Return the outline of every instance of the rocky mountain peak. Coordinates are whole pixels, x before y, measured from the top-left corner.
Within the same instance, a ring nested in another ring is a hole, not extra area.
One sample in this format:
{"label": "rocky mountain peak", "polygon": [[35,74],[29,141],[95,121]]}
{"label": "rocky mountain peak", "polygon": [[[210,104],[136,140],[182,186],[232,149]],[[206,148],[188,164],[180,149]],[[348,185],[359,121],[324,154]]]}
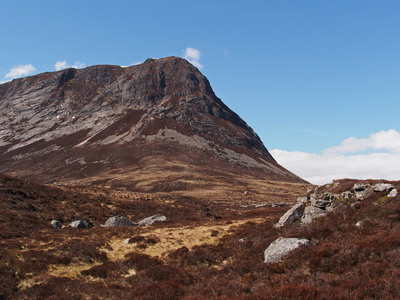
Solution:
{"label": "rocky mountain peak", "polygon": [[[262,169],[271,177],[297,181],[301,180],[277,164],[253,130],[235,113],[231,110],[215,95],[207,78],[195,67],[186,60],[178,57],[169,57],[158,59],[148,59],[142,64],[126,67],[107,65],[92,66],[82,69],[65,69],[61,71],[41,74],[19,79],[0,85],[0,159],[3,172],[16,172],[19,176],[24,174],[28,177],[38,173],[34,162],[45,160],[52,170],[59,168],[62,173],[68,163],[77,159],[87,165],[100,161],[107,161],[107,170],[125,158],[121,156],[110,161],[120,147],[133,150],[129,165],[148,156],[154,157],[162,143],[166,149],[170,146],[178,150],[165,154],[193,162],[193,158],[197,156],[213,158],[220,162],[252,169]],[[149,151],[144,154],[138,154],[137,147],[144,147]],[[75,169],[73,177],[88,177],[87,173],[80,174]],[[96,168],[91,174],[100,174],[105,168]],[[105,149],[112,154],[108,156],[103,153]],[[188,152],[194,152],[193,156],[187,157]],[[54,155],[53,162],[46,161]],[[79,157],[83,152],[87,156]],[[54,180],[56,175],[48,177]]]}

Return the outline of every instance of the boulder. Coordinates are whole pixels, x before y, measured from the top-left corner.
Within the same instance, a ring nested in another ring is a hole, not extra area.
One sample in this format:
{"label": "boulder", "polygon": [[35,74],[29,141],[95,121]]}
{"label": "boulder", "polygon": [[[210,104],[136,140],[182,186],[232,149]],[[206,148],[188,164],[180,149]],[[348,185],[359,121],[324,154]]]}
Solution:
{"label": "boulder", "polygon": [[290,253],[290,252],[303,245],[309,245],[310,243],[309,239],[290,238],[286,238],[280,237],[270,244],[268,248],[264,252],[264,263],[275,263],[281,261],[282,258]]}
{"label": "boulder", "polygon": [[391,197],[395,197],[399,194],[398,193],[397,189],[392,189],[388,195],[386,196]]}
{"label": "boulder", "polygon": [[157,214],[150,217],[144,219],[138,222],[138,225],[141,226],[148,226],[154,223],[154,222],[167,221],[168,221],[168,218],[166,216],[158,214]]}
{"label": "boulder", "polygon": [[62,228],[62,223],[60,221],[56,220],[52,220],[51,223],[51,224],[54,228],[58,229]]}
{"label": "boulder", "polygon": [[302,217],[305,204],[305,203],[301,201],[296,204],[284,214],[274,226],[277,228],[282,227],[286,225],[292,224],[297,221]]}
{"label": "boulder", "polygon": [[124,217],[118,216],[114,216],[112,217],[111,217],[106,221],[104,225],[101,225],[101,227],[133,227],[138,226],[138,224],[133,222],[128,219]]}
{"label": "boulder", "polygon": [[335,200],[335,196],[329,193],[324,193],[324,194],[319,197],[318,197],[314,194],[313,193],[310,197],[311,206],[316,207],[323,209],[325,209],[333,204]]}
{"label": "boulder", "polygon": [[304,210],[303,217],[302,215],[301,221],[302,223],[307,224],[311,223],[313,220],[314,219],[325,215],[326,213],[326,211],[320,208],[312,206],[306,206]]}
{"label": "boulder", "polygon": [[372,189],[376,192],[380,192],[389,191],[393,189],[395,187],[392,184],[388,183],[378,183],[371,187],[373,188]]}
{"label": "boulder", "polygon": [[366,198],[372,194],[374,190],[373,189],[370,184],[364,183],[356,183],[355,185],[354,183],[353,190],[355,191],[355,195],[357,200],[362,200]]}
{"label": "boulder", "polygon": [[366,183],[355,183],[353,187],[353,190],[357,192],[359,191],[363,191],[367,189],[370,189],[371,188],[370,184]]}
{"label": "boulder", "polygon": [[355,193],[351,191],[346,191],[342,193],[342,198],[346,199],[350,199],[355,197]]}
{"label": "boulder", "polygon": [[88,220],[77,220],[72,222],[68,225],[71,227],[78,228],[91,228],[93,227],[92,223]]}

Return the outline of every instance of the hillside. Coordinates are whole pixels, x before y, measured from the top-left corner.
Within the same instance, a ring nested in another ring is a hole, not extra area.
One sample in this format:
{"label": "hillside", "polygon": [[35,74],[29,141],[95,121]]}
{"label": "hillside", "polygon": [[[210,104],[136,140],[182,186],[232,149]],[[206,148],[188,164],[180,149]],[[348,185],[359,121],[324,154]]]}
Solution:
{"label": "hillside", "polygon": [[214,93],[208,80],[186,60],[176,57],[149,59],[141,64],[125,68],[107,65],[90,67],[82,69],[69,69],[19,79],[0,85],[0,172],[42,183],[67,183],[79,181],[115,188],[122,188],[134,191],[153,191],[190,190],[194,188],[222,188],[240,176],[258,179],[304,183],[302,179],[280,166],[272,157],[254,131],[235,113],[226,106]]}

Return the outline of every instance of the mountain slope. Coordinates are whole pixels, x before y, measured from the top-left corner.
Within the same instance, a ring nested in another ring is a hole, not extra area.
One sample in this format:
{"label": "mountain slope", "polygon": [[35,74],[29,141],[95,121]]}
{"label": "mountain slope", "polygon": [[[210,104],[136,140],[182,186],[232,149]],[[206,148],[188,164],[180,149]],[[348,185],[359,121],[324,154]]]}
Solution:
{"label": "mountain slope", "polygon": [[[189,183],[198,184],[209,176],[224,176],[229,183],[230,177],[238,175],[293,182],[305,181],[280,166],[269,153],[253,130],[215,95],[207,79],[193,65],[177,56],[159,59],[149,59],[143,64],[125,68],[117,66],[94,66],[83,69],[70,69],[13,80],[0,86],[0,171],[44,183],[56,181],[83,180],[147,189],[154,185],[151,179],[160,181],[160,174],[167,174],[166,183],[185,177],[182,189],[186,189]],[[175,186],[164,187],[160,190],[179,188]]]}

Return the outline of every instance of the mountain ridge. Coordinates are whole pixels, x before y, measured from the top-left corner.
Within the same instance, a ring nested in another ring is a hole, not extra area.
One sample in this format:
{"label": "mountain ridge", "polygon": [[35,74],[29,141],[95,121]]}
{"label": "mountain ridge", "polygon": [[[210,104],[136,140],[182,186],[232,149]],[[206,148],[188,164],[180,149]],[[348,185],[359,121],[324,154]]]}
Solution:
{"label": "mountain ridge", "polygon": [[[169,161],[174,160],[192,165],[261,176],[270,179],[297,182],[305,182],[278,164],[270,154],[256,133],[234,112],[227,107],[214,93],[208,79],[186,60],[178,57],[168,57],[159,59],[148,59],[144,63],[129,67],[106,65],[93,66],[82,69],[66,69],[14,80],[0,85],[0,126],[2,134],[0,140],[0,161],[2,165],[0,171],[25,178],[34,178],[41,182],[59,181],[62,176],[72,179],[87,178],[105,172],[112,172],[113,167],[132,166],[145,158],[169,156]],[[120,146],[131,152],[122,156]],[[79,172],[91,168],[91,172]],[[44,171],[38,170],[42,164]]]}

